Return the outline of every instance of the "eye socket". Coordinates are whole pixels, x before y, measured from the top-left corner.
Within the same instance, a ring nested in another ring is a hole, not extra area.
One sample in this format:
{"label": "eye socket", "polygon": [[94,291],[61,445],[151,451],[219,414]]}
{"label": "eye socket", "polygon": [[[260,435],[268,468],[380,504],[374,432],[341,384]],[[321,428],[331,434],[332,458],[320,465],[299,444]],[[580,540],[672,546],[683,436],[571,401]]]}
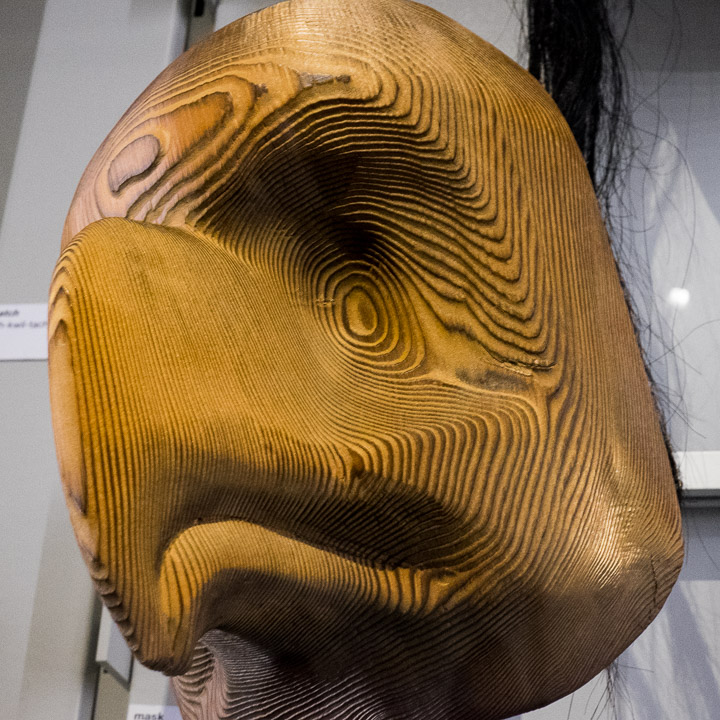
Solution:
{"label": "eye socket", "polygon": [[425,349],[421,329],[411,303],[400,281],[387,272],[362,261],[353,261],[335,265],[318,278],[322,287],[317,295],[325,299],[321,306],[320,320],[329,334],[333,337],[343,359],[356,365],[366,366],[371,372],[405,373],[419,366],[424,357]]}
{"label": "eye socket", "polygon": [[343,326],[347,329],[349,335],[359,341],[371,341],[381,327],[382,314],[379,310],[373,297],[364,287],[359,286],[351,289],[343,298],[342,313]]}

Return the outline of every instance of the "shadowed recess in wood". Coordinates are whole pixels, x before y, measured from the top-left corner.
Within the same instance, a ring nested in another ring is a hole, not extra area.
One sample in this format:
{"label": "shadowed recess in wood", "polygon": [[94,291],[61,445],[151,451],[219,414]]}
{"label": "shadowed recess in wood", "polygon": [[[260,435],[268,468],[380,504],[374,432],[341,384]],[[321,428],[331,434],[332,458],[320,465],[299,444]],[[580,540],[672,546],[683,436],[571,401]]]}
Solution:
{"label": "shadowed recess in wood", "polygon": [[174,682],[184,719],[493,720],[545,704],[583,684],[625,648],[658,613],[679,571],[683,547],[672,476],[652,397],[591,183],[578,148],[557,109],[533,78],[494,48],[434,10],[402,0],[290,0],[239,20],[181,56],[150,85],[111,132],[84,173],[70,210],[50,294],[50,384],[59,461],[73,526],[97,588],[140,661],[177,677]]}

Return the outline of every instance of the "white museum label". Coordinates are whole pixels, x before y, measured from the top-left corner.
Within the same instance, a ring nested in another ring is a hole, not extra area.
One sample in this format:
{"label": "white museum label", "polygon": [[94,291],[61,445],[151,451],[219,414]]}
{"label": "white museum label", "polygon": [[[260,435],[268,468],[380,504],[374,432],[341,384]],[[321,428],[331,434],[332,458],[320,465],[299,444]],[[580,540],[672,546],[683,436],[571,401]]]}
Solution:
{"label": "white museum label", "polygon": [[47,360],[47,313],[48,309],[46,303],[27,303],[23,304],[0,304],[0,360]]}
{"label": "white museum label", "polygon": [[131,704],[128,709],[127,720],[182,720],[178,706],[151,705]]}

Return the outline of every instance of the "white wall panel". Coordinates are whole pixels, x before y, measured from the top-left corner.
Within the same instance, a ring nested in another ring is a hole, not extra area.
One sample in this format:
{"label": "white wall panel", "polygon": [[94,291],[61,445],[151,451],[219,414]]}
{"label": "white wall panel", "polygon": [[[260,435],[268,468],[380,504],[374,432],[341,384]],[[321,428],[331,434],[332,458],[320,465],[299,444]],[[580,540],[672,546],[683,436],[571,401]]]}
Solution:
{"label": "white wall panel", "polygon": [[[181,47],[184,40],[183,19],[177,0],[47,0],[30,79],[21,75],[15,82],[26,85],[22,123],[13,162],[7,198],[0,228],[0,303],[44,302],[57,255],[64,218],[79,178],[91,155],[126,108]],[[0,362],[0,638],[0,718],[11,720],[86,719],[92,708],[92,680],[85,677],[92,633],[94,596],[87,573],[78,555],[59,487],[49,415],[46,362]],[[27,14],[22,2],[3,5],[3,19],[14,13]],[[27,74],[27,63],[9,66]]]}

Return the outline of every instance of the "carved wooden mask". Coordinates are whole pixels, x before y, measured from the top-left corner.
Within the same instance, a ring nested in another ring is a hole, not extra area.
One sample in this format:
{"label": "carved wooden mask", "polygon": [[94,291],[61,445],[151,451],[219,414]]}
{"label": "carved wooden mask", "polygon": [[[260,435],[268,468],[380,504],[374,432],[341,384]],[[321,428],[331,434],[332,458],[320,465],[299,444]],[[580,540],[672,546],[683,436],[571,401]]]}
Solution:
{"label": "carved wooden mask", "polygon": [[53,416],[62,477],[77,539],[99,591],[140,661],[173,675],[184,718],[489,720],[545,704],[582,684],[623,650],[655,617],[677,576],[683,555],[679,516],[667,451],[598,206],[578,148],[553,102],[529,75],[494,48],[436,11],[403,0],[292,0],[239,20],[180,57],[133,104],[97,152],[83,177],[70,210],[50,298],[50,368]]}

